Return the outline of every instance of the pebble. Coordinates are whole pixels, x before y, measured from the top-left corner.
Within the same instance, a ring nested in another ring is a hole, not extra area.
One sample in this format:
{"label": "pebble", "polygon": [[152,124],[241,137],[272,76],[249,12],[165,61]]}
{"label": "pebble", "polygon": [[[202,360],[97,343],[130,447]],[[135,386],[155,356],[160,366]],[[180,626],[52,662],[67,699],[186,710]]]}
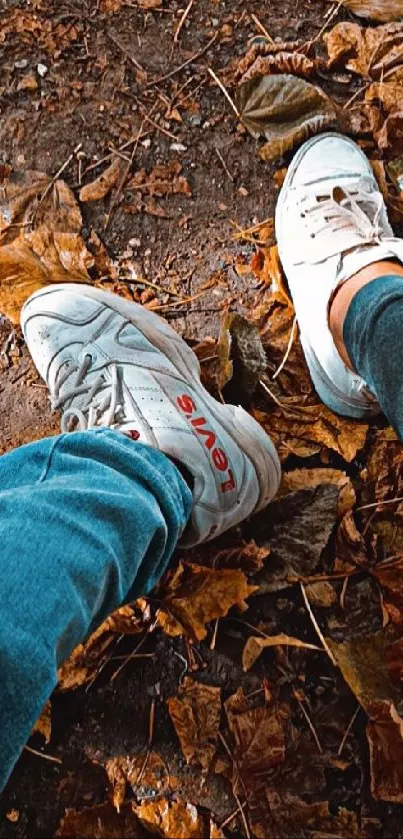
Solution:
{"label": "pebble", "polygon": [[187,150],[187,146],[183,145],[184,144],[177,142],[175,142],[170,145],[170,149],[173,151],[179,152],[183,152]]}
{"label": "pebble", "polygon": [[37,66],[37,70],[38,74],[41,78],[43,78],[47,75],[48,71],[48,67],[44,64],[43,63],[39,63]]}
{"label": "pebble", "polygon": [[22,70],[26,69],[28,66],[28,60],[26,59],[21,59],[16,61],[15,61],[14,65],[15,69]]}
{"label": "pebble", "polygon": [[146,138],[145,140],[141,142],[141,144],[144,148],[149,149],[151,145],[151,140],[150,138]]}

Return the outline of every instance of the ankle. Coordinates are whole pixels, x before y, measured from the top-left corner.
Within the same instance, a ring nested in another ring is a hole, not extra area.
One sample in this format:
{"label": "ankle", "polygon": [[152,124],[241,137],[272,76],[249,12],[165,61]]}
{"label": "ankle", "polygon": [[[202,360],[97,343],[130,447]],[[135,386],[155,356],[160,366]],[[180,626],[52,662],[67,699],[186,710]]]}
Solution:
{"label": "ankle", "polygon": [[389,261],[379,261],[371,264],[362,269],[341,285],[337,291],[331,303],[329,314],[329,325],[335,345],[344,363],[354,372],[356,372],[350,359],[344,342],[343,335],[344,323],[350,305],[353,299],[360,289],[369,283],[383,276],[392,275],[403,276],[403,267],[399,262]]}

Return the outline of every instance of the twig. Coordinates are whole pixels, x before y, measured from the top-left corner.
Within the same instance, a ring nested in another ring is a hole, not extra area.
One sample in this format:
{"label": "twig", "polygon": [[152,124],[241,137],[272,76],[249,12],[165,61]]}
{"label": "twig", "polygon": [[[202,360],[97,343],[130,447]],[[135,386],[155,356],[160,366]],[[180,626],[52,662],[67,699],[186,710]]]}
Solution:
{"label": "twig", "polygon": [[215,648],[216,641],[218,628],[219,619],[217,618],[215,622],[215,624],[212,639],[210,643],[210,650],[214,650]]}
{"label": "twig", "polygon": [[338,749],[337,755],[340,757],[342,753],[344,747],[353,725],[357,717],[360,710],[361,710],[361,706],[357,705],[356,711],[354,713],[352,717]]}
{"label": "twig", "polygon": [[221,153],[217,147],[215,147],[215,151],[229,179],[230,179],[233,184],[234,182],[234,178],[229,170],[225,161]]}
{"label": "twig", "polygon": [[32,748],[25,744],[24,749],[27,751],[37,756],[47,760],[53,762],[60,764],[62,764],[62,760],[59,758],[43,753]]}
{"label": "twig", "polygon": [[135,657],[139,650],[144,644],[150,633],[154,630],[156,626],[156,621],[148,630],[132,652],[127,656],[123,662],[119,667],[113,674],[111,677],[111,681],[114,681],[126,665]]}
{"label": "twig", "polygon": [[[143,117],[135,143],[131,153],[130,159],[124,171],[111,204],[109,210],[105,223],[105,230],[108,228],[112,214],[117,204],[128,177],[130,170],[132,166],[135,154],[137,150],[140,138],[144,125],[145,117]],[[155,102],[151,109],[150,114],[151,114],[156,106]]]}
{"label": "twig", "polygon": [[297,691],[293,690],[294,697],[298,703],[303,714],[308,724],[313,736],[319,751],[322,755],[323,749],[316,731],[307,711],[306,710],[303,703],[298,696]]}
{"label": "twig", "polygon": [[285,354],[282,361],[277,369],[271,378],[274,380],[279,376],[288,360],[293,344],[295,336],[297,321],[296,317],[294,317],[291,331],[290,336]]}
{"label": "twig", "polygon": [[148,750],[150,750],[152,744],[154,731],[155,713],[155,707],[156,703],[154,697],[151,701],[150,710],[149,725],[148,746]]}
{"label": "twig", "polygon": [[194,301],[200,298],[211,289],[207,288],[192,296],[187,297],[173,303],[169,303],[161,305],[154,307],[152,307],[152,311],[159,311],[169,309],[186,304]]}
{"label": "twig", "polygon": [[273,39],[260,21],[255,14],[251,14],[251,19],[253,20],[257,27],[268,40],[271,44],[275,44],[274,39]]}
{"label": "twig", "polygon": [[[87,167],[84,174],[86,174],[91,171],[97,168],[119,152],[122,152],[135,142],[137,141],[138,135],[137,133],[136,135],[132,137],[126,142],[117,150],[113,149],[109,153],[99,160]],[[144,137],[148,136],[154,132],[147,130],[140,135],[140,140]]]}
{"label": "twig", "polygon": [[75,148],[64,163],[53,177],[45,189],[33,214],[32,223],[34,223],[37,214],[39,209],[61,175],[66,169],[70,164],[71,162],[81,149],[83,144],[80,142]]}
{"label": "twig", "polygon": [[318,42],[325,31],[331,22],[337,14],[343,5],[346,0],[339,0],[339,1],[331,13],[327,15],[327,19],[325,23],[317,34],[313,39],[308,41],[300,47],[297,51],[298,53],[304,51],[307,47],[311,48],[314,44]]}
{"label": "twig", "polygon": [[179,36],[183,26],[189,14],[195,0],[190,0],[186,8],[181,17],[177,27],[174,35],[172,49],[171,54],[172,56],[173,50],[175,45],[178,41]]}
{"label": "twig", "polygon": [[[126,282],[132,284],[144,285],[145,286],[154,289],[160,293],[165,293],[180,298],[180,294],[172,288],[168,287],[164,287],[140,277],[135,278],[127,277],[119,277],[118,282]],[[182,297],[180,302],[186,302]],[[110,280],[110,278],[108,277],[105,279]]]}
{"label": "twig", "polygon": [[175,75],[198,59],[199,58],[206,53],[216,40],[218,36],[217,32],[203,48],[194,54],[191,58],[184,62],[178,67],[172,71],[160,77],[155,80],[148,83],[146,87],[157,85],[161,82],[173,77]]}
{"label": "twig", "polygon": [[340,606],[344,611],[345,607],[345,602],[347,591],[348,584],[349,580],[349,576],[346,576],[344,580],[342,585],[342,589],[340,595]]}
{"label": "twig", "polygon": [[[226,751],[230,759],[233,763],[238,775],[240,782],[244,788],[243,782],[240,776],[239,769],[236,761],[222,733],[219,730],[218,736]],[[243,809],[245,806],[246,802],[242,805],[237,795],[233,793],[238,806],[239,811],[240,811],[246,834],[247,839],[251,839],[251,835],[250,831]],[[245,797],[246,795],[246,791],[244,787]]]}
{"label": "twig", "polygon": [[177,140],[177,136],[172,133],[166,129],[161,126],[153,120],[152,121],[151,116],[146,114],[143,107],[141,102],[135,97],[134,97],[141,111],[142,117],[144,119],[156,129],[163,134],[169,138],[175,141]]}
{"label": "twig", "polygon": [[387,505],[395,503],[403,502],[403,496],[395,497],[396,498],[376,502],[361,506],[356,508],[356,512],[359,512],[365,510],[374,508],[380,506]]}
{"label": "twig", "polygon": [[144,73],[145,71],[143,67],[140,64],[130,53],[125,47],[121,45],[119,41],[114,37],[111,32],[107,31],[107,35],[124,55],[128,58],[133,65],[139,70]]}
{"label": "twig", "polygon": [[208,67],[208,72],[222,92],[239,120],[242,121],[241,114],[224,85],[223,84],[212,69]]}
{"label": "twig", "polygon": [[303,583],[301,581],[300,586],[301,590],[304,601],[312,622],[317,634],[321,641],[323,646],[327,653],[334,666],[336,667],[338,666],[337,662],[324,637],[317,622],[310,605]]}
{"label": "twig", "polygon": [[360,95],[360,94],[365,92],[370,86],[372,83],[372,81],[365,84],[351,96],[349,100],[343,105],[343,109],[341,110],[347,110]]}
{"label": "twig", "polygon": [[263,388],[273,401],[282,411],[286,410],[281,402],[266,384],[263,380],[260,379],[259,382],[260,386]]}

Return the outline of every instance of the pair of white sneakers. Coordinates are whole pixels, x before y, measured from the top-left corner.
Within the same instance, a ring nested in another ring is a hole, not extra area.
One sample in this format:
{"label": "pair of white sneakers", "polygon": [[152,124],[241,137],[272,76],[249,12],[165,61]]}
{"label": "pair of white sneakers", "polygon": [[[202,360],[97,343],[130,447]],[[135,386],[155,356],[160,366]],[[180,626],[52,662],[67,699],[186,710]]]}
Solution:
{"label": "pair of white sneakers", "polygon": [[[92,287],[72,283],[47,287],[33,294],[23,307],[21,320],[24,336],[38,371],[48,385],[53,408],[62,410],[62,431],[108,426],[160,451],[185,467],[192,477],[193,511],[182,541],[190,546],[212,538],[266,506],[277,492],[281,475],[280,463],[271,440],[253,418],[240,407],[219,404],[201,385],[198,360],[182,338],[161,318],[138,305]],[[339,413],[358,418],[378,412],[379,406],[362,379],[347,368],[338,353],[328,326],[328,304],[337,286],[362,268],[378,260],[397,259],[403,262],[403,241],[393,237],[386,208],[367,159],[354,142],[336,134],[325,134],[306,142],[293,159],[279,197],[276,214],[276,232],[281,260],[287,277],[299,325],[302,344],[316,390],[326,404]]]}

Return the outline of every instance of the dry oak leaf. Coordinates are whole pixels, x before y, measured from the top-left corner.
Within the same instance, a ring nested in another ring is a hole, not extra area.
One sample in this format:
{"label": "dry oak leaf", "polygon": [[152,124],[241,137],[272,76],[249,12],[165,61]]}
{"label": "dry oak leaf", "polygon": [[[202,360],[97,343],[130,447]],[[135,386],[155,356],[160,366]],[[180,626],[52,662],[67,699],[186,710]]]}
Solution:
{"label": "dry oak leaf", "polygon": [[169,839],[224,839],[224,834],[208,815],[201,814],[194,805],[181,799],[173,800],[166,798],[161,798],[155,801],[143,801],[139,806],[133,805],[133,808],[141,822],[152,835],[157,835]]}
{"label": "dry oak leaf", "polygon": [[199,764],[204,770],[208,771],[215,753],[217,742],[221,712],[221,688],[201,684],[186,676],[179,690],[178,695],[167,700],[169,713],[179,739],[183,754],[188,764]]}
{"label": "dry oak leaf", "polygon": [[55,835],[59,837],[67,837],[85,839],[147,839],[150,834],[143,828],[134,812],[133,806],[131,801],[122,807],[119,814],[111,803],[107,803],[79,811],[67,809]]}
{"label": "dry oak leaf", "polygon": [[356,23],[338,23],[324,38],[326,43],[329,59],[329,67],[342,66],[368,79],[379,79],[387,81],[394,75],[393,71],[403,64],[403,23],[392,23],[381,26],[365,28]]}
{"label": "dry oak leaf", "polygon": [[33,171],[11,173],[1,181],[0,204],[0,311],[14,323],[18,323],[21,307],[30,294],[49,283],[66,282],[91,282],[87,269],[92,265],[92,258],[81,237],[82,217],[73,193],[63,181],[57,180],[54,184],[49,176]]}
{"label": "dry oak leaf", "polygon": [[267,141],[260,151],[260,156],[265,160],[273,160],[281,156],[309,137],[327,128],[337,126],[337,119],[335,107],[329,98],[318,88],[295,76],[287,74],[257,77],[241,86],[238,92],[237,103],[242,122],[255,138],[265,137]]}
{"label": "dry oak leaf", "polygon": [[335,484],[339,490],[339,494],[337,514],[340,519],[355,506],[356,498],[356,494],[350,479],[342,470],[318,467],[311,469],[302,468],[283,473],[281,484],[278,492],[277,497],[308,487],[314,487],[323,484]]}
{"label": "dry oak leaf", "polygon": [[158,623],[168,635],[176,636],[184,634],[194,640],[202,640],[207,634],[206,624],[215,619],[226,615],[232,606],[240,604],[256,590],[255,586],[248,585],[245,574],[239,570],[233,569],[216,570],[180,561],[178,566],[157,591],[162,604],[157,614]]}
{"label": "dry oak leaf", "polygon": [[265,782],[262,776],[267,770],[276,766],[284,761],[285,755],[285,742],[283,726],[279,713],[274,706],[267,705],[251,708],[242,688],[239,688],[237,692],[226,701],[225,708],[229,728],[234,741],[232,781],[234,792],[245,794],[245,790],[256,792],[257,787]]}
{"label": "dry oak leaf", "polygon": [[243,652],[242,659],[242,663],[244,671],[249,671],[264,650],[275,646],[288,646],[313,650],[323,652],[322,648],[312,644],[307,643],[297,638],[286,635],[282,633],[278,635],[269,637],[251,636],[246,642]]}
{"label": "dry oak leaf", "polygon": [[84,203],[100,200],[106,197],[117,184],[120,179],[123,172],[123,166],[124,162],[120,157],[115,157],[110,164],[95,180],[81,188],[79,195],[80,200]]}
{"label": "dry oak leaf", "polygon": [[52,701],[48,700],[45,705],[40,716],[34,726],[32,730],[32,734],[36,733],[40,733],[45,739],[45,743],[48,744],[51,738],[51,702]]}
{"label": "dry oak leaf", "polygon": [[137,798],[142,798],[145,789],[152,790],[156,795],[171,794],[176,788],[176,780],[169,772],[165,761],[155,752],[149,752],[146,760],[143,752],[130,756],[120,756],[107,760],[105,764],[105,770],[112,788],[112,800],[114,805],[119,812],[126,798],[127,785],[130,785]]}
{"label": "dry oak leaf", "polygon": [[357,16],[377,21],[384,22],[394,21],[403,19],[403,7],[402,0],[344,0],[344,5],[352,11]]}

